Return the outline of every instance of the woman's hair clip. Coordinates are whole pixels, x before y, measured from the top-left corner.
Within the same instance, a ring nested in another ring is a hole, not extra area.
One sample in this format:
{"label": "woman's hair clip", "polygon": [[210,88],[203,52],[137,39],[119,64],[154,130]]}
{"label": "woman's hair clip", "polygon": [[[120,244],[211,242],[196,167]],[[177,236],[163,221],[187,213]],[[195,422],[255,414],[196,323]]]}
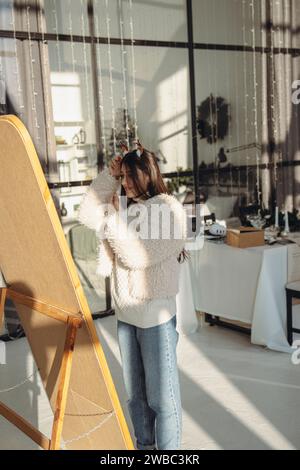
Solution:
{"label": "woman's hair clip", "polygon": [[129,150],[127,145],[124,142],[120,141],[119,143],[121,150],[121,154],[122,152],[123,156],[127,153],[128,153]]}
{"label": "woman's hair clip", "polygon": [[138,157],[141,157],[142,153],[143,155],[144,149],[139,140],[138,140],[135,142],[137,147],[136,153]]}
{"label": "woman's hair clip", "polygon": [[[138,140],[134,142],[136,146],[135,152],[138,157],[141,157],[144,151],[144,149],[139,140]],[[130,152],[128,147],[126,143],[120,140],[119,145],[121,149],[121,152],[123,155],[124,156],[128,153]],[[134,151],[133,149],[132,151]]]}

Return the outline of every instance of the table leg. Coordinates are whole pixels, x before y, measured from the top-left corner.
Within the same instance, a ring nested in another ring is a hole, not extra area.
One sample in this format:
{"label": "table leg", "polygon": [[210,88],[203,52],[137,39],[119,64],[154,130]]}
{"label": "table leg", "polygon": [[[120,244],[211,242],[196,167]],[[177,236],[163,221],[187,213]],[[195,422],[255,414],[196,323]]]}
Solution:
{"label": "table leg", "polygon": [[286,293],[286,297],[287,317],[287,339],[289,344],[292,345],[293,341],[293,329],[292,310],[292,298],[293,298],[291,293],[287,291]]}

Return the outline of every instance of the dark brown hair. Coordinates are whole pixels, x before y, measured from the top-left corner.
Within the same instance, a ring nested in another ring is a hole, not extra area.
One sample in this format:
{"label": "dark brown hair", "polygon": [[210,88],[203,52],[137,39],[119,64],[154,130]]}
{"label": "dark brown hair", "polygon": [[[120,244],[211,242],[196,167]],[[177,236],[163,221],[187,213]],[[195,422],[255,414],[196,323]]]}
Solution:
{"label": "dark brown hair", "polygon": [[[141,150],[138,149],[125,154],[121,162],[121,167],[124,166],[131,172],[131,177],[134,190],[138,197],[144,199],[148,199],[163,193],[167,194],[171,194],[164,182],[157,161],[156,154],[141,147]],[[139,181],[138,170],[139,169],[149,177],[149,181],[148,186],[145,192]],[[189,257],[187,252],[183,249],[177,258],[178,262],[182,263]],[[128,201],[128,206],[135,202],[130,197]],[[124,188],[122,186],[122,194],[125,194]]]}
{"label": "dark brown hair", "polygon": [[[143,199],[147,199],[162,193],[170,194],[164,182],[157,162],[157,158],[153,152],[144,149],[140,154],[138,150],[136,150],[129,152],[124,156],[121,162],[121,166],[125,166],[131,173],[132,182],[136,194]],[[137,170],[140,170],[149,177],[149,182],[147,190],[145,192],[140,184]]]}

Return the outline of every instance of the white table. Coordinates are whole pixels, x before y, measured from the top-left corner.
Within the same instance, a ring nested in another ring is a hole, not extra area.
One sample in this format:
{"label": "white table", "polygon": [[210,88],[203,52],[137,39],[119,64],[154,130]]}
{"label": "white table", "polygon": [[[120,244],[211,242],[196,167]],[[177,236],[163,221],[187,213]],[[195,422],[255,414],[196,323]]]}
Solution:
{"label": "white table", "polygon": [[[251,325],[251,340],[253,344],[263,345],[275,350],[287,352],[293,351],[286,340],[286,308],[285,285],[287,281],[287,246],[276,245],[272,247],[268,246],[240,249],[213,242],[206,241],[202,250],[190,252],[191,257],[189,262],[193,292],[193,297],[196,309],[214,315],[222,317],[229,320],[240,321]],[[294,307],[294,323],[297,328],[300,321],[300,315],[295,314],[298,307]]]}

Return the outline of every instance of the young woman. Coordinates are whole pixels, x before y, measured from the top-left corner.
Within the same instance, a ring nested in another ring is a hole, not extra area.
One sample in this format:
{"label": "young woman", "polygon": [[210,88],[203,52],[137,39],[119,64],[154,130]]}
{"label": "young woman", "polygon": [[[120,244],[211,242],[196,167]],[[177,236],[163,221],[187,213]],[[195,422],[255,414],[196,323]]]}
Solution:
{"label": "young woman", "polygon": [[[164,183],[154,154],[140,147],[136,150],[129,152],[123,157],[114,158],[109,168],[103,170],[92,183],[80,207],[79,216],[80,222],[95,230],[101,238],[98,258],[99,266],[97,272],[104,276],[111,276],[112,294],[117,320],[118,339],[122,362],[124,382],[129,399],[128,406],[134,429],[137,449],[175,450],[180,448],[182,423],[180,389],[177,366],[176,351],[178,336],[176,329],[176,297],[179,281],[179,264],[185,257],[184,247],[186,239],[186,217],[182,206],[175,197],[169,194]],[[117,216],[122,213],[117,192],[121,183],[128,199],[124,209],[127,216],[126,227],[123,218]],[[130,238],[126,229],[135,221],[136,232],[147,226],[149,230],[145,237]],[[162,236],[162,219],[167,218],[171,213],[168,237]],[[162,211],[162,218],[153,216],[153,206]],[[160,235],[153,237],[149,236],[152,228],[158,229]]]}

